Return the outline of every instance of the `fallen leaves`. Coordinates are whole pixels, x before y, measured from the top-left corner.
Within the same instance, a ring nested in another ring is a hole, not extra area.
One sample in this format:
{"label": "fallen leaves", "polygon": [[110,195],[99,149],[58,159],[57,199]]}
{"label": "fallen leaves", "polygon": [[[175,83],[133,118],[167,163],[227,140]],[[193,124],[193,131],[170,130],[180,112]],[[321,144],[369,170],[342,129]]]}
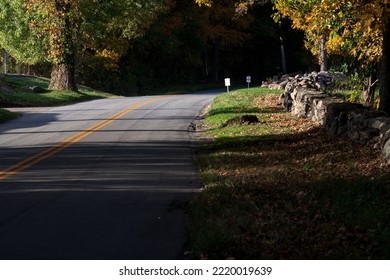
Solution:
{"label": "fallen leaves", "polygon": [[[262,112],[268,114],[263,123],[255,126],[271,126],[271,131],[266,135],[262,132],[254,139],[236,138],[241,144],[234,143],[234,139],[222,146],[209,147],[201,152],[201,173],[205,187],[201,196],[197,202],[202,221],[208,221],[207,229],[200,238],[206,238],[216,232],[221,243],[219,246],[207,246],[198,248],[201,255],[208,258],[226,258],[231,257],[245,259],[261,258],[270,259],[344,259],[354,258],[362,259],[389,257],[389,240],[380,236],[389,236],[390,228],[388,217],[390,210],[386,205],[390,198],[390,165],[384,165],[379,151],[353,142],[346,138],[329,138],[319,124],[308,120],[294,119],[277,105],[278,95],[268,95],[254,100]],[[385,229],[380,234],[374,229],[379,225]]]}

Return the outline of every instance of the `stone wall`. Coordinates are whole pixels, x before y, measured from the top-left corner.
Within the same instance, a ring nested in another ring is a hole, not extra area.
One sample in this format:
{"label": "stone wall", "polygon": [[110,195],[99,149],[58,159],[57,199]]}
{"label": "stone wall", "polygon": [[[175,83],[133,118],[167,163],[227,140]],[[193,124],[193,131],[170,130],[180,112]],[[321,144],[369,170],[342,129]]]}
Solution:
{"label": "stone wall", "polygon": [[284,102],[285,107],[295,116],[299,118],[308,118],[314,121],[319,122],[326,128],[329,134],[334,135],[348,135],[352,140],[381,149],[386,161],[390,164],[390,116],[383,112],[366,109],[361,104],[349,103],[325,93],[323,81],[316,81],[319,75],[313,75],[317,78],[307,77],[302,78],[298,77],[291,78],[285,87]]}

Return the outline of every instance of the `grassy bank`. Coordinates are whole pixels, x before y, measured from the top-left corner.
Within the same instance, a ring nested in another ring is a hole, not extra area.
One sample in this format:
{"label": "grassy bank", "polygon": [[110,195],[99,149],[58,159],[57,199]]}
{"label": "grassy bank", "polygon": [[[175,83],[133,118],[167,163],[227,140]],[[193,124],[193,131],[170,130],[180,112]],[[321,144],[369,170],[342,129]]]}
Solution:
{"label": "grassy bank", "polygon": [[19,114],[8,111],[0,108],[0,122],[4,122],[4,121],[16,118],[20,115]]}
{"label": "grassy bank", "polygon": [[[87,87],[80,86],[79,92],[57,91],[52,91],[48,90],[49,83],[49,79],[27,76],[5,75],[0,75],[0,108],[19,107],[33,107],[54,106],[65,105],[100,98],[105,98],[112,97],[113,95],[106,93],[96,91]],[[0,122],[15,118],[19,115],[11,112],[4,109],[0,109]],[[31,88],[39,86],[45,91],[42,93],[33,93]]]}
{"label": "grassy bank", "polygon": [[[57,106],[86,101],[98,98],[103,98],[112,97],[112,95],[107,93],[99,92],[87,87],[80,86],[79,92],[53,91],[48,90],[49,83],[49,79],[27,76],[0,75],[0,107],[29,107],[52,106]],[[38,86],[46,91],[43,93],[32,93],[29,88],[33,87]]]}
{"label": "grassy bank", "polygon": [[[205,137],[215,139],[210,143],[199,148],[196,163],[205,188],[191,206],[192,223],[191,231],[194,253],[197,258],[222,259],[228,258],[247,259],[378,259],[390,257],[390,207],[390,167],[384,164],[379,151],[353,143],[344,138],[329,138],[320,126],[307,120],[296,120],[276,106],[278,94],[260,89],[234,91],[220,96],[214,102],[204,123],[206,127]],[[248,114],[257,116],[260,122],[247,125],[237,123],[227,124],[228,120],[238,116]]]}

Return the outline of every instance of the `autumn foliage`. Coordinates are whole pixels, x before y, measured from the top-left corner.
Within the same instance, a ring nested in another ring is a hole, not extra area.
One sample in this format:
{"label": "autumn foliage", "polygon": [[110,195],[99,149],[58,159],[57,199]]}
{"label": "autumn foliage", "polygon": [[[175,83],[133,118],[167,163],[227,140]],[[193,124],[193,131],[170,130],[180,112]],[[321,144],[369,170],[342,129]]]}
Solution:
{"label": "autumn foliage", "polygon": [[[0,35],[5,35],[4,41],[0,44],[12,53],[19,62],[29,64],[48,59],[53,65],[52,79],[50,89],[77,91],[75,76],[76,69],[80,56],[84,53],[91,53],[107,61],[107,66],[114,68],[120,57],[126,53],[129,44],[126,40],[142,35],[149,27],[158,14],[166,9],[165,1],[160,0],[140,1],[108,1],[86,0],[31,0],[23,1],[18,0],[6,3],[0,7]],[[28,46],[34,51],[34,59],[21,55]],[[8,35],[9,29],[15,31],[13,36]],[[8,20],[11,15],[16,17],[16,21]],[[25,40],[29,45],[24,44]]]}
{"label": "autumn foliage", "polygon": [[330,53],[344,55],[350,55],[367,63],[380,60],[382,53],[381,49],[383,37],[382,31],[384,26],[384,11],[387,5],[382,1],[341,0],[339,1],[325,0],[321,1],[317,0],[306,1],[284,0],[275,0],[275,6],[279,13],[291,19],[295,28],[304,30],[307,36],[307,46],[315,53],[319,52],[320,39],[325,36],[327,51]]}

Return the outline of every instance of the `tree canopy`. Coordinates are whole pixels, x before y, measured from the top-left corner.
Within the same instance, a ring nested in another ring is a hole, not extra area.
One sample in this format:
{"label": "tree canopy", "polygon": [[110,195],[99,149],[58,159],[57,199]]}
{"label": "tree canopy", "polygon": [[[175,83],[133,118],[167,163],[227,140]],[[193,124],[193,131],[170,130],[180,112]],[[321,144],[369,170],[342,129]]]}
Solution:
{"label": "tree canopy", "polygon": [[[291,19],[293,27],[304,31],[306,36],[306,46],[313,54],[318,55],[322,51],[326,49],[328,53],[351,57],[358,61],[362,69],[372,69],[375,64],[382,60],[383,65],[381,75],[382,79],[381,84],[382,84],[380,96],[380,108],[390,113],[390,95],[389,74],[388,70],[390,62],[388,32],[390,32],[390,0],[341,0],[337,1],[331,0],[271,0],[274,4],[277,11],[275,18],[281,15]],[[237,6],[239,10],[246,10],[248,6],[265,1],[263,0],[239,0]],[[201,4],[211,5],[213,0],[195,0]]]}
{"label": "tree canopy", "polygon": [[6,49],[11,56],[21,63],[32,65],[45,60],[46,56],[45,51],[47,50],[48,42],[47,37],[42,36],[32,28],[31,29],[30,23],[33,19],[32,15],[26,12],[26,2],[22,0],[15,0],[13,1],[4,1],[0,6],[0,47]]}
{"label": "tree canopy", "polygon": [[387,38],[386,32],[389,32],[390,0],[342,0],[338,1],[326,0],[274,0],[276,9],[283,15],[289,17],[293,22],[294,27],[304,30],[307,38],[308,46],[314,53],[318,53],[321,38],[326,41],[326,48],[328,52],[353,57],[359,62],[361,68],[366,69],[378,62],[382,59],[383,63],[381,77],[380,108],[390,113],[390,95],[388,65],[389,65],[388,56],[389,42],[383,38]]}
{"label": "tree canopy", "polygon": [[17,0],[13,1],[6,1],[0,8],[0,26],[1,46],[10,52],[12,56],[20,62],[32,64],[48,58],[54,66],[50,88],[55,89],[77,90],[75,79],[75,69],[79,53],[85,50],[94,52],[98,56],[108,57],[115,62],[124,54],[127,48],[126,39],[133,38],[145,32],[159,12],[164,11],[166,5],[164,0],[151,0],[147,1],[135,0],[115,0],[111,1],[91,0],[57,0],[53,1],[45,0]]}
{"label": "tree canopy", "polygon": [[326,42],[326,48],[329,54],[348,55],[353,56],[364,64],[380,60],[382,53],[383,26],[384,20],[383,10],[384,8],[383,1],[342,0],[338,1],[326,0],[312,0],[308,1],[296,0],[274,0],[276,9],[284,16],[289,17],[293,23],[293,27],[304,30],[306,34],[307,46],[315,55],[319,53],[320,40],[324,38]]}

